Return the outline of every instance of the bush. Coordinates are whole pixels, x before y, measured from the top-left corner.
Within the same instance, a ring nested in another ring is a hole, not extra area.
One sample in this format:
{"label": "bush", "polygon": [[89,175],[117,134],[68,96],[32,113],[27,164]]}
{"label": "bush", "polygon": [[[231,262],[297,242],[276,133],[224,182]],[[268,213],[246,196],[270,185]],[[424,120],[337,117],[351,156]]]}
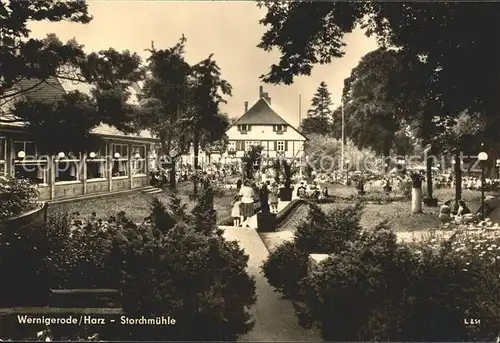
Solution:
{"label": "bush", "polygon": [[371,192],[365,194],[359,197],[359,199],[366,202],[380,204],[384,204],[393,202],[398,201],[402,201],[406,200],[406,195],[391,195],[384,192],[375,192],[371,191]]}
{"label": "bush", "polygon": [[262,267],[263,274],[267,279],[270,285],[276,290],[280,292],[285,296],[295,298],[299,296],[299,281],[307,274],[308,262],[308,254],[297,249],[295,242],[283,242],[275,251],[270,254],[268,259],[264,263]]}
{"label": "bush", "polygon": [[28,211],[35,209],[39,205],[38,201],[39,193],[35,186],[34,186],[27,180],[1,176],[0,179],[0,219],[16,216]]}
{"label": "bush", "polygon": [[248,258],[235,242],[229,242],[217,235],[207,236],[185,223],[179,223],[158,240],[146,227],[139,230],[141,238],[128,243],[129,238],[124,238],[121,250],[122,260],[134,262],[123,265],[124,278],[121,289],[124,295],[124,309],[130,316],[170,316],[176,319],[176,326],[155,326],[145,330],[140,327],[131,327],[129,339],[154,340],[233,340],[239,335],[247,332],[252,326],[249,315],[245,310],[255,302],[255,289],[254,280],[248,276],[245,270]]}
{"label": "bush", "polygon": [[[145,331],[143,326],[122,326],[118,331],[110,328],[99,335],[99,339],[151,340],[235,340],[238,336],[247,332],[253,325],[246,310],[256,302],[254,279],[246,273],[248,257],[236,242],[226,241],[215,225],[215,214],[213,210],[213,194],[209,187],[202,192],[198,204],[191,214],[185,213],[185,207],[177,201],[166,207],[156,201],[152,205],[152,213],[144,223],[138,225],[129,220],[124,213],[106,220],[66,215],[50,219],[48,226],[50,252],[48,273],[54,286],[73,288],[113,288],[121,290],[124,312],[133,319],[143,315],[149,318],[163,316],[176,319],[176,325],[149,326]],[[74,336],[87,337],[87,333],[78,332]]]}
{"label": "bush", "polygon": [[316,204],[310,204],[310,210],[307,217],[297,228],[293,242],[286,242],[282,244],[273,252],[269,256],[262,266],[262,272],[270,284],[278,291],[289,297],[300,298],[300,292],[299,281],[307,275],[308,257],[310,253],[335,253],[344,250],[350,241],[355,241],[362,231],[359,223],[362,206],[358,204],[354,206],[341,209],[334,209],[326,214]]}
{"label": "bush", "polygon": [[[457,235],[450,240],[439,242],[435,237],[423,242],[408,244],[398,244],[395,235],[382,224],[374,232],[365,232],[357,242],[344,251],[332,256],[321,264],[319,271],[303,279],[301,284],[306,306],[297,309],[302,323],[318,323],[326,340],[403,341],[463,341],[492,340],[498,332],[500,300],[499,287],[500,258],[498,254],[499,239],[479,235],[474,239]],[[481,318],[481,325],[471,328],[464,325],[464,318]]]}
{"label": "bush", "polygon": [[350,241],[355,240],[361,231],[360,220],[362,205],[358,203],[354,206],[343,208],[335,208],[327,213],[323,212],[316,204],[311,204],[307,218],[299,224],[293,238],[298,249],[309,254],[312,253],[325,254],[334,253],[343,250],[344,246]]}
{"label": "bush", "polygon": [[50,217],[47,224],[48,250],[46,272],[50,277],[52,288],[118,288],[121,278],[118,266],[113,265],[112,255],[111,255],[116,237],[120,235],[122,231],[128,228],[135,229],[136,225],[127,219],[125,213],[121,212],[115,217],[113,216],[105,220],[97,218],[94,212],[89,218],[81,218],[79,213],[67,214],[63,213]]}
{"label": "bush", "polygon": [[44,267],[44,259],[46,255],[47,248],[43,233],[43,227],[39,227],[29,226],[20,231],[7,226],[0,229],[0,307],[29,306],[41,306],[46,304],[48,297],[49,288],[48,283],[50,279],[47,275],[43,273]]}

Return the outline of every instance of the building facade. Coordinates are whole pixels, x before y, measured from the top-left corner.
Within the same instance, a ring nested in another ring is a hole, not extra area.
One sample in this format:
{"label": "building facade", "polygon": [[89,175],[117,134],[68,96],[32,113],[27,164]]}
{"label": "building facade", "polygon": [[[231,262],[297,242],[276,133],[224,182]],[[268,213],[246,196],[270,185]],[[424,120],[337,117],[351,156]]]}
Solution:
{"label": "building facade", "polygon": [[[42,155],[26,130],[23,123],[4,123],[0,122],[0,176],[9,176],[25,178],[36,184],[40,193],[40,199],[51,201],[82,197],[87,195],[111,193],[121,191],[144,188],[150,184],[149,170],[156,162],[156,149],[158,141],[146,131],[133,135],[125,134],[114,128],[103,124],[94,129],[91,133],[99,138],[100,146],[87,153],[75,153],[68,151],[61,151],[55,156]],[[58,80],[52,79],[49,84],[45,83],[27,93],[26,97],[33,100],[56,98],[58,94],[66,92]],[[6,112],[2,112],[5,118]]]}
{"label": "building facade", "polygon": [[[259,98],[254,105],[249,108],[246,101],[244,114],[236,120],[226,133],[229,141],[227,151],[221,154],[219,151],[205,152],[200,155],[200,164],[207,164],[212,162],[231,163],[238,163],[251,146],[262,146],[262,157],[270,163],[275,159],[284,159],[301,165],[304,161],[304,145],[307,138],[303,135],[293,126],[284,120],[280,115],[278,110],[271,105],[271,99],[268,94],[263,92],[262,85],[259,90]],[[192,152],[189,156],[185,156],[184,162],[187,163],[192,159]]]}

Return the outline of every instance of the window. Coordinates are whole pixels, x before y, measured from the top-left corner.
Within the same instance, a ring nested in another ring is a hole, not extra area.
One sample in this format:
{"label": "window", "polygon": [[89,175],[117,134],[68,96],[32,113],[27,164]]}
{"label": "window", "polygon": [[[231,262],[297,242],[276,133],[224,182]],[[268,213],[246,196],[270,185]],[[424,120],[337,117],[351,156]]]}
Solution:
{"label": "window", "polygon": [[108,173],[107,166],[106,149],[103,145],[98,151],[94,151],[89,153],[86,160],[87,168],[87,180],[97,180],[107,178]]}
{"label": "window", "polygon": [[251,125],[245,124],[241,124],[243,125],[239,125],[239,131],[242,132],[247,132],[251,130]]}
{"label": "window", "polygon": [[16,178],[20,178],[27,179],[32,182],[38,184],[48,184],[48,157],[38,156],[36,147],[34,143],[30,141],[14,141],[14,150],[15,154],[14,167],[14,174]]}
{"label": "window", "polygon": [[251,149],[251,146],[259,146],[261,145],[260,141],[245,141],[245,150],[248,151]]}
{"label": "window", "polygon": [[144,145],[136,145],[132,146],[132,169],[133,175],[138,175],[138,176],[147,174],[146,173],[146,146]]}
{"label": "window", "polygon": [[7,171],[6,168],[6,162],[7,158],[6,153],[6,140],[4,137],[0,137],[0,175],[5,175]]}
{"label": "window", "polygon": [[153,146],[150,150],[149,152],[149,156],[150,170],[154,170],[158,169],[158,158],[160,150],[158,147]]}
{"label": "window", "polygon": [[229,153],[233,153],[237,150],[236,143],[235,141],[230,141],[228,145],[228,151]]}
{"label": "window", "polygon": [[241,151],[245,150],[245,141],[239,140],[240,141],[236,141],[236,151]]}
{"label": "window", "polygon": [[56,158],[54,165],[55,165],[55,179],[56,183],[59,182],[77,181],[80,180],[80,162],[81,162],[79,154],[77,154],[70,152],[66,153],[61,151]]}
{"label": "window", "polygon": [[274,125],[273,127],[273,131],[278,132],[276,133],[281,133],[286,132],[286,125],[281,124],[279,125]]}
{"label": "window", "polygon": [[285,151],[285,142],[283,141],[277,141],[277,145],[276,150],[279,151]]}
{"label": "window", "polygon": [[113,158],[112,177],[119,177],[128,175],[128,145],[124,144],[113,144],[112,146]]}

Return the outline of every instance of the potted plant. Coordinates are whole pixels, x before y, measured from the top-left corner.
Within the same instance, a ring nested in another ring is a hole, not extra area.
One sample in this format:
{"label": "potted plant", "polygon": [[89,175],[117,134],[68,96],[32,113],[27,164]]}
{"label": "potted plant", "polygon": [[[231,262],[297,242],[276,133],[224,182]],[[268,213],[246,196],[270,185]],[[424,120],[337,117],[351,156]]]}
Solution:
{"label": "potted plant", "polygon": [[285,177],[284,187],[281,187],[279,191],[280,199],[282,201],[291,201],[293,192],[292,183],[292,167],[290,163],[284,160],[282,163],[283,171],[284,179]]}
{"label": "potted plant", "polygon": [[9,177],[0,177],[0,228],[12,230],[19,230],[26,227],[39,226],[43,225],[46,217],[46,207],[44,203],[39,201],[39,193],[35,186],[31,184],[28,180]]}

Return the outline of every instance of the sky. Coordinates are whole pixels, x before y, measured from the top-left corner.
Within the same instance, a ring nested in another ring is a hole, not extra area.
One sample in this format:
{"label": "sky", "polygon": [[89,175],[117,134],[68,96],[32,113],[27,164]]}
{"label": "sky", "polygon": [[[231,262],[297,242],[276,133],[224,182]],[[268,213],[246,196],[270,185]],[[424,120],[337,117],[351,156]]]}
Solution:
{"label": "sky", "polygon": [[228,113],[230,117],[240,117],[244,111],[244,102],[248,101],[250,106],[258,100],[260,85],[264,86],[264,91],[269,93],[273,105],[278,109],[281,116],[291,124],[297,126],[299,119],[299,93],[302,97],[301,106],[302,119],[306,115],[312,96],[322,80],[326,82],[332,95],[333,104],[338,104],[341,96],[344,80],[358,63],[361,57],[377,47],[375,40],[366,37],[359,29],[346,36],[346,53],[343,58],[334,60],[330,65],[316,66],[310,76],[297,77],[293,85],[287,86],[283,85],[275,86],[264,84],[259,80],[259,76],[268,72],[271,64],[278,62],[279,54],[275,51],[268,53],[256,47],[266,28],[258,23],[265,13],[265,9],[259,9],[254,1],[178,1],[89,1],[89,10],[94,19],[88,24],[37,22],[31,23],[32,36],[43,37],[47,34],[54,33],[64,41],[74,38],[89,52],[112,48],[119,50],[130,50],[145,58],[149,55],[145,50],[151,47],[152,40],[156,49],[172,47],[184,33],[187,39],[186,48],[186,57],[189,63],[195,63],[207,57],[212,53],[222,72],[222,76],[233,86],[233,94],[221,108],[222,112]]}

